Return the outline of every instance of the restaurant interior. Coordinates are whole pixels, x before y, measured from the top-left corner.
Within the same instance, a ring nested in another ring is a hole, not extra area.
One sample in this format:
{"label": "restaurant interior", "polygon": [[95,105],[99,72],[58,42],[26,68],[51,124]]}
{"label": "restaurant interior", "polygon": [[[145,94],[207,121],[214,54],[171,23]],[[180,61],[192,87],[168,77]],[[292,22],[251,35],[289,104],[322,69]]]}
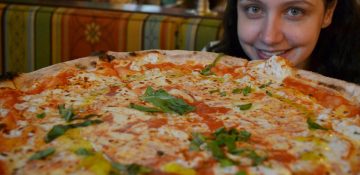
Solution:
{"label": "restaurant interior", "polygon": [[223,31],[221,21],[226,4],[226,0],[0,0],[0,18],[1,22],[0,35],[0,73],[11,72],[30,72],[57,63],[87,56],[100,54],[107,51],[127,52],[152,49],[181,50],[200,50],[211,41],[219,40]]}

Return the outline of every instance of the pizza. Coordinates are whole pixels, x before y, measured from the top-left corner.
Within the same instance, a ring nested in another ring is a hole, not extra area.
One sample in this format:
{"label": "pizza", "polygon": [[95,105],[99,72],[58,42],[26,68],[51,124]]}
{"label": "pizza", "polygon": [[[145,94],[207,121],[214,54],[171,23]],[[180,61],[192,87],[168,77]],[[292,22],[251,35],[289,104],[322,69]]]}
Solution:
{"label": "pizza", "polygon": [[135,175],[139,174],[162,175],[205,175],[306,174],[324,175],[329,174],[360,174],[360,89],[358,85],[330,78],[311,72],[294,68],[286,59],[274,56],[267,60],[250,61],[217,53],[186,51],[147,50],[134,52],[108,52],[104,55],[81,58],[57,64],[32,72],[4,78],[0,83],[0,174],[54,174]]}

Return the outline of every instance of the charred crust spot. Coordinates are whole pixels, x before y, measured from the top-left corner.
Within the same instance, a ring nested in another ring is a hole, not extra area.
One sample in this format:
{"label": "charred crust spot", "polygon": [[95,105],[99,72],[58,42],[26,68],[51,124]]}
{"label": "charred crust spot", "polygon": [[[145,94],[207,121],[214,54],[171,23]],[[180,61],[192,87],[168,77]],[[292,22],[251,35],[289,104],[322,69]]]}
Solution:
{"label": "charred crust spot", "polygon": [[91,63],[90,61],[90,65],[93,67],[96,67],[97,64],[96,61],[92,61]]}
{"label": "charred crust spot", "polygon": [[110,62],[115,59],[115,57],[111,55],[105,54],[103,55],[99,55],[99,59],[103,61]]}
{"label": "charred crust spot", "polygon": [[87,67],[85,65],[79,64],[75,64],[75,67],[81,70],[85,70]]}
{"label": "charred crust spot", "polygon": [[1,75],[0,76],[0,81],[11,80],[15,79],[18,75],[19,77],[19,73],[13,72],[6,72],[5,74]]}
{"label": "charred crust spot", "polygon": [[157,152],[158,157],[159,156],[163,156],[165,153],[163,151],[159,150]]}
{"label": "charred crust spot", "polygon": [[129,54],[128,52],[129,56],[137,56],[137,53],[135,52],[129,52]]}
{"label": "charred crust spot", "polygon": [[318,85],[324,86],[329,88],[332,89],[339,91],[345,91],[343,87],[338,86],[331,84],[324,83],[322,82],[318,82]]}
{"label": "charred crust spot", "polygon": [[4,123],[0,123],[0,131],[1,131],[6,128],[6,124]]}

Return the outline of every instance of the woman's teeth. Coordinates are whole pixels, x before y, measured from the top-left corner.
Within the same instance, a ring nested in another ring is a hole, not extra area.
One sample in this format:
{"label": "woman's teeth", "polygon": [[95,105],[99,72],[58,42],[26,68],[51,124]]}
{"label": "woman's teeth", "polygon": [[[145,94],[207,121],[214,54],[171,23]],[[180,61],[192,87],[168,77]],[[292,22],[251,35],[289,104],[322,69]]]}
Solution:
{"label": "woman's teeth", "polygon": [[263,51],[264,50],[260,51],[265,55],[270,57],[274,55],[280,55],[285,53],[285,51],[277,51],[275,52]]}

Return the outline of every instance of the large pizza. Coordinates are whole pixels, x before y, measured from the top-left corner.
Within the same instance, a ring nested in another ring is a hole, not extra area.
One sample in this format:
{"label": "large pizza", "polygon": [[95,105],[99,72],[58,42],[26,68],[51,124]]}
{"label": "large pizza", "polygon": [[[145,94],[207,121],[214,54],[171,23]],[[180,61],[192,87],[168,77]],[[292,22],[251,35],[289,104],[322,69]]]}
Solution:
{"label": "large pizza", "polygon": [[285,59],[274,56],[265,61],[250,61],[215,53],[184,51],[149,50],[125,53],[110,52],[98,57],[87,57],[53,65],[36,71],[5,79],[0,82],[0,174],[83,174],[106,175],[110,174],[129,175],[143,174],[160,175],[204,175],[305,174],[323,175],[328,174],[360,174],[360,87],[354,84],[329,78],[310,72],[293,68]]}

